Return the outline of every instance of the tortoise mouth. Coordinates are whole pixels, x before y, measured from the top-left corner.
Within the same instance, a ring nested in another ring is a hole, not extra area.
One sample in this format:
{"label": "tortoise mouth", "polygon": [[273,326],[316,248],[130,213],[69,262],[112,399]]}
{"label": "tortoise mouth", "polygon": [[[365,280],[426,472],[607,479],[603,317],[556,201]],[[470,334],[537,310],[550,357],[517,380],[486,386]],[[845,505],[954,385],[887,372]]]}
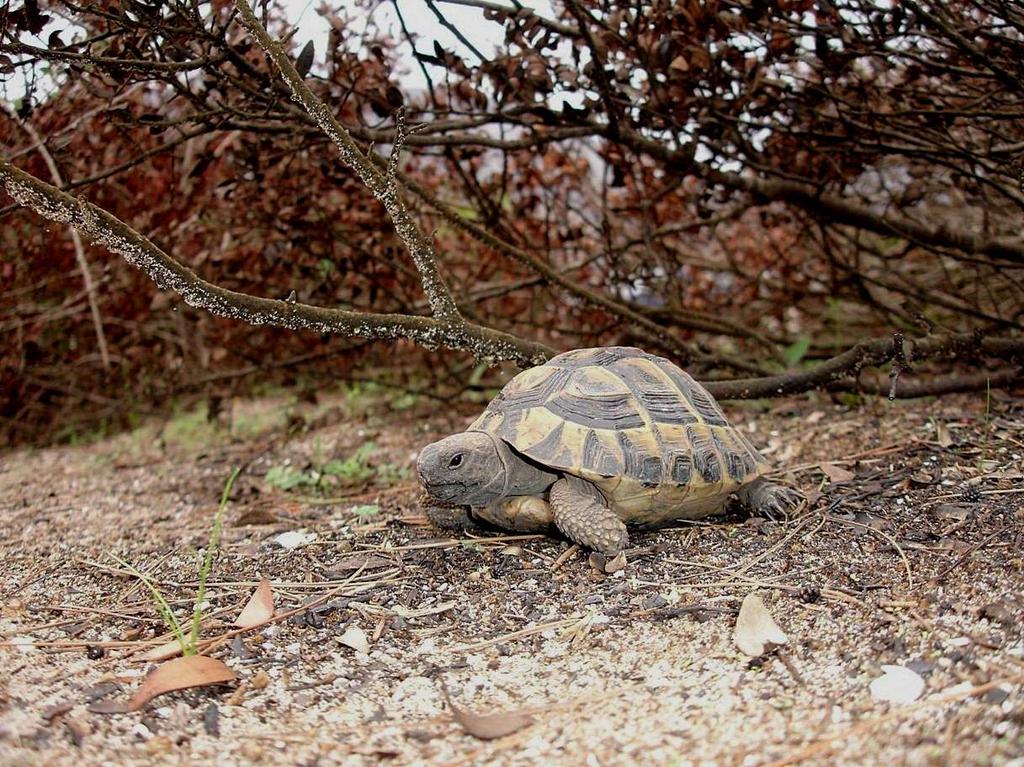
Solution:
{"label": "tortoise mouth", "polygon": [[465,484],[460,482],[444,483],[429,483],[423,482],[424,488],[427,494],[433,498],[440,501],[453,501],[466,494],[467,489]]}

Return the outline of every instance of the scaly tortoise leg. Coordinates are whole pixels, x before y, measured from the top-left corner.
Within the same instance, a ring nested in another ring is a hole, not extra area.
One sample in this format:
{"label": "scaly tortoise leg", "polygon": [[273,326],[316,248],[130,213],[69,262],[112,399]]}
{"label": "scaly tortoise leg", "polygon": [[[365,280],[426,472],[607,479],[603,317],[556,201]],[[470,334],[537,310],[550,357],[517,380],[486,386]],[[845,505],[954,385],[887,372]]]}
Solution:
{"label": "scaly tortoise leg", "polygon": [[568,476],[554,483],[550,490],[550,504],[554,514],[554,523],[563,534],[572,541],[610,557],[616,556],[628,545],[629,539],[625,524],[613,513],[600,493],[592,484],[576,477]]}

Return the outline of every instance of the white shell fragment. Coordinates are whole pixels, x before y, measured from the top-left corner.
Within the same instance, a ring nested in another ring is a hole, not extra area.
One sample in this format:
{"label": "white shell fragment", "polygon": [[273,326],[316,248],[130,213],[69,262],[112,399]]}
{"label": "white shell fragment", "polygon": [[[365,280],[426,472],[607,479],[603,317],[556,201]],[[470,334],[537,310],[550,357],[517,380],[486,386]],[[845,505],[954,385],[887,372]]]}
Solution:
{"label": "white shell fragment", "polygon": [[365,633],[359,626],[352,624],[347,628],[338,641],[359,653],[368,653],[370,648],[368,640]]}
{"label": "white shell fragment", "polygon": [[287,550],[290,550],[310,543],[316,540],[316,534],[297,531],[289,531],[280,534],[273,539],[276,544]]}
{"label": "white shell fragment", "polygon": [[877,678],[872,681],[869,688],[872,696],[875,700],[903,704],[910,703],[916,700],[923,693],[925,685],[924,679],[918,674],[909,668],[898,665],[882,665],[883,676]]}
{"label": "white shell fragment", "polygon": [[778,645],[788,644],[788,637],[775,622],[761,598],[752,592],[743,599],[734,633],[734,640],[738,648],[744,653],[753,657],[758,657]]}

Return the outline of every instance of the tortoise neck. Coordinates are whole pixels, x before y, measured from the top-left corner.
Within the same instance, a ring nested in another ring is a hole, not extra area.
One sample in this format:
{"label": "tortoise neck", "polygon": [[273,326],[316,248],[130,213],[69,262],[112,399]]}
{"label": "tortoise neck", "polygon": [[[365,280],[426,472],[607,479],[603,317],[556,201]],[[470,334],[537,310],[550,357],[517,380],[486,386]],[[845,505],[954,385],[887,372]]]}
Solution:
{"label": "tortoise neck", "polygon": [[539,495],[546,491],[558,478],[557,474],[536,465],[519,454],[501,439],[488,432],[481,432],[491,438],[497,453],[504,467],[503,479],[496,478],[495,485],[502,480],[504,485],[500,489],[502,497],[527,496]]}

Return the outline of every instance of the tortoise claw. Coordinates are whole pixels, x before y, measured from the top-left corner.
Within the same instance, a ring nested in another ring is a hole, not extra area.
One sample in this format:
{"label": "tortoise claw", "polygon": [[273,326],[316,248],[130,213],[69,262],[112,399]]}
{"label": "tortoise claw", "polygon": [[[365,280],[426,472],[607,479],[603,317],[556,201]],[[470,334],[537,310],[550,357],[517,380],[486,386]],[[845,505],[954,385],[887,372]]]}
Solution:
{"label": "tortoise claw", "polygon": [[790,513],[797,509],[805,501],[805,497],[798,489],[763,481],[753,484],[748,488],[743,500],[754,513],[765,517],[773,521],[784,521],[789,518]]}

